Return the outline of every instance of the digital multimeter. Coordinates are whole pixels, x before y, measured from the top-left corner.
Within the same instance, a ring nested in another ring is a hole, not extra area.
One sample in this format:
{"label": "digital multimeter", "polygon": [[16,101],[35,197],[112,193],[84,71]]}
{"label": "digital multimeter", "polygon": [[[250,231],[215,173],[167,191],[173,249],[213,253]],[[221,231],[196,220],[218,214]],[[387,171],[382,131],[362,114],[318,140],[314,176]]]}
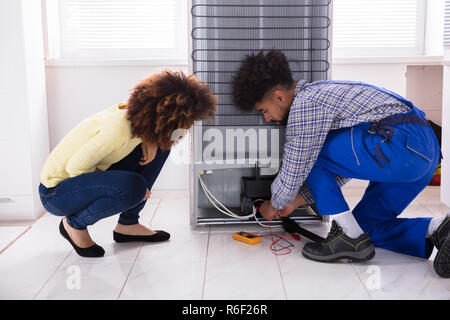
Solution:
{"label": "digital multimeter", "polygon": [[262,239],[258,236],[242,231],[240,231],[232,234],[232,238],[236,240],[244,242],[250,244],[255,244],[260,242],[261,240]]}

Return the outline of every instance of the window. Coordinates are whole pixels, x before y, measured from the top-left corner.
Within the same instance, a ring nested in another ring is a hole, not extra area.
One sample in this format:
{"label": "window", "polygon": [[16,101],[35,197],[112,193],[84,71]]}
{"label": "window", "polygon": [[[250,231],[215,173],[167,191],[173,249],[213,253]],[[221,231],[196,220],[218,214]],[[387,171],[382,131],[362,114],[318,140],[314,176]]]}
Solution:
{"label": "window", "polygon": [[187,1],[181,0],[47,0],[46,4],[48,32],[49,52],[50,58],[63,59],[100,59],[187,59]]}
{"label": "window", "polygon": [[450,46],[450,0],[446,0],[445,2],[444,24],[444,45],[449,46]]}
{"label": "window", "polygon": [[426,0],[333,0],[333,56],[337,58],[351,57],[384,56],[407,56],[422,55],[424,51],[424,39],[426,8]]}

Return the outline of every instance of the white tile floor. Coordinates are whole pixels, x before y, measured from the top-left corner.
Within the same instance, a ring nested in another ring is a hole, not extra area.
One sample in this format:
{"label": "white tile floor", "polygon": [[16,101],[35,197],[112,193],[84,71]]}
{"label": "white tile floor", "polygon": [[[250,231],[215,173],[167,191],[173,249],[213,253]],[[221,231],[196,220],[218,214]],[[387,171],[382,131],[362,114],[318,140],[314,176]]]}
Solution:
{"label": "white tile floor", "polygon": [[[260,244],[250,245],[231,239],[232,233],[243,229],[254,232],[266,233],[267,229],[257,226],[200,226],[192,229],[189,225],[188,194],[183,191],[154,191],[142,214],[141,222],[155,229],[163,229],[171,233],[171,239],[165,243],[147,244],[140,243],[118,244],[112,240],[112,230],[117,220],[117,216],[103,220],[90,228],[91,237],[106,250],[105,257],[97,259],[80,258],[59,234],[58,229],[60,218],[46,214],[30,227],[24,226],[0,226],[0,287],[0,299],[220,299],[282,299],[439,299],[450,300],[450,279],[439,278],[433,271],[432,261],[395,253],[377,248],[375,258],[365,263],[348,263],[322,264],[305,259],[300,252],[307,240],[293,242],[295,246],[289,255],[275,256],[269,249],[269,241],[264,238]],[[435,216],[447,213],[450,209],[439,201],[439,187],[427,187],[413,202],[401,216],[408,217]],[[347,188],[344,193],[351,207],[356,204],[364,189],[360,188]],[[313,222],[306,226],[311,230],[326,236],[329,224]]]}

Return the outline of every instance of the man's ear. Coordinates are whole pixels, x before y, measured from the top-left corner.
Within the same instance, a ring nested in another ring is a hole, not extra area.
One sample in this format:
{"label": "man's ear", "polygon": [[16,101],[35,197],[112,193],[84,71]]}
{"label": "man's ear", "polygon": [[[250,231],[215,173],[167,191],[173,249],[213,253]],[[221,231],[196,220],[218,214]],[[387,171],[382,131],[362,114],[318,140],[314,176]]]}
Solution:
{"label": "man's ear", "polygon": [[273,95],[274,101],[276,101],[278,103],[284,103],[286,99],[284,92],[280,89],[276,89],[278,90],[275,90]]}

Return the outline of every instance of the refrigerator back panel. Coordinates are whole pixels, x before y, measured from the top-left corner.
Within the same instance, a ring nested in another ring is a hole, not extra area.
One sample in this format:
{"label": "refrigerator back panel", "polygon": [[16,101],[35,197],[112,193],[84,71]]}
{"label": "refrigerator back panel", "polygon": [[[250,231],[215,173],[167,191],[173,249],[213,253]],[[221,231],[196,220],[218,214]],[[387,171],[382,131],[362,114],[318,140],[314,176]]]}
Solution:
{"label": "refrigerator back panel", "polygon": [[303,80],[314,81],[327,79],[330,69],[329,59],[330,49],[330,0],[192,0],[191,13],[192,17],[191,44],[192,72],[201,80],[208,83],[209,87],[219,99],[214,120],[202,121],[194,125],[192,132],[192,145],[193,163],[191,170],[191,221],[194,224],[239,222],[222,214],[211,204],[198,180],[198,172],[210,172],[202,176],[204,183],[215,197],[234,212],[239,211],[242,189],[241,178],[254,175],[256,169],[259,174],[274,175],[279,168],[284,142],[285,127],[265,122],[264,118],[258,111],[244,112],[235,107],[232,100],[232,79],[246,55],[264,52],[274,49],[281,50],[286,55],[295,80]]}
{"label": "refrigerator back panel", "polygon": [[231,90],[231,81],[232,77],[238,69],[243,58],[248,54],[275,49],[283,51],[287,57],[295,80],[303,79],[313,81],[326,79],[329,67],[328,52],[330,45],[328,34],[330,23],[328,16],[329,0],[214,0],[192,0],[192,49],[193,73],[203,81],[207,82],[219,99],[215,121],[204,123],[210,125],[228,125],[232,126],[249,125],[267,125],[264,120],[256,111],[250,114],[244,114],[236,109],[232,103]]}

